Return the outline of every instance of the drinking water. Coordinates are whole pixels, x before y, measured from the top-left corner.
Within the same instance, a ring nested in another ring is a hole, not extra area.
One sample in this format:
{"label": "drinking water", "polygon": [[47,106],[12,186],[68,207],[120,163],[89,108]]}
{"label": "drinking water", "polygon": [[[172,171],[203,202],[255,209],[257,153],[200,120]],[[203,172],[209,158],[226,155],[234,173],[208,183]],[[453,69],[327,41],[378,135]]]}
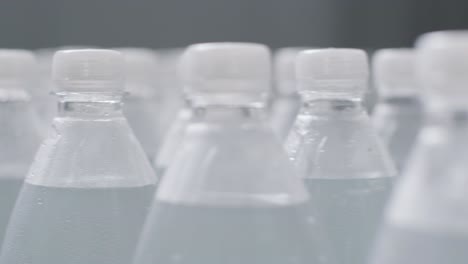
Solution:
{"label": "drinking water", "polygon": [[190,263],[194,264],[211,263],[244,263],[248,264],[269,263],[320,263],[325,260],[325,255],[322,260],[318,259],[321,242],[314,235],[314,231],[304,217],[305,209],[304,204],[280,207],[236,207],[192,205],[158,201],[154,209],[151,219],[157,219],[157,224],[149,233],[145,233],[142,243],[156,246],[158,248],[145,247],[139,254],[144,257],[140,259],[138,263]]}
{"label": "drinking water", "polygon": [[327,253],[326,239],[322,240],[321,230],[316,227],[314,218],[308,216],[305,205],[308,198],[306,190],[285,156],[280,143],[265,118],[264,107],[270,86],[270,61],[268,48],[263,45],[250,43],[209,43],[190,46],[183,56],[181,66],[191,113],[178,149],[170,163],[158,188],[153,206],[146,222],[133,264],[157,263],[162,264],[189,263],[242,263],[253,264],[290,263],[305,264],[324,263],[331,254]]}
{"label": "drinking water", "polygon": [[2,263],[35,263],[40,264],[63,263],[88,263],[92,264],[105,263],[129,263],[149,206],[149,202],[154,192],[154,185],[150,185],[138,187],[98,188],[52,187],[26,183],[23,188],[22,192],[10,224],[2,256]]}
{"label": "drinking water", "polygon": [[466,147],[468,143],[468,109],[466,103],[468,96],[467,89],[468,79],[465,73],[468,69],[468,31],[443,31],[424,34],[417,42],[416,71],[424,90],[426,121],[419,136],[413,152],[388,208],[384,224],[370,262],[372,264],[403,264],[422,263],[437,264],[454,263],[468,263],[468,254],[466,250],[468,243],[468,198],[466,187],[468,171],[467,162],[468,153]]}
{"label": "drinking water", "polygon": [[309,209],[309,213],[317,216],[318,226],[326,230],[325,235],[329,237],[331,245],[330,251],[339,249],[339,254],[334,255],[336,263],[365,263],[367,255],[362,252],[368,252],[374,241],[381,222],[385,204],[391,192],[392,179],[388,177],[383,178],[355,179],[305,179],[305,183],[310,195]]}
{"label": "drinking water", "polygon": [[38,116],[36,116],[32,108],[31,98],[29,92],[30,91],[36,66],[35,60],[33,55],[30,51],[22,50],[18,50],[0,49],[0,122],[1,126],[0,131],[0,247],[4,238],[4,233],[8,223],[12,209],[15,203],[17,195],[28,170],[41,139],[41,127]]}
{"label": "drinking water", "polygon": [[296,60],[296,74],[303,105],[286,142],[285,147],[290,159],[303,179],[309,191],[310,199],[308,206],[308,214],[314,218],[319,229],[323,230],[324,236],[322,240],[330,240],[328,252],[333,254],[327,263],[350,263],[354,264],[365,263],[375,238],[382,219],[387,200],[392,188],[395,172],[390,159],[373,129],[366,111],[361,104],[367,78],[367,69],[366,56],[363,51],[354,49],[318,49],[300,52]]}
{"label": "drinking water", "polygon": [[379,92],[380,99],[373,115],[373,122],[377,132],[388,149],[398,170],[402,173],[420,129],[422,120],[422,107],[419,96],[417,91],[414,70],[414,51],[410,49],[384,49],[378,51],[373,58],[374,79]]}
{"label": "drinking water", "polygon": [[31,167],[12,213],[0,257],[0,264],[18,264],[31,263],[42,264],[75,263],[100,264],[104,263],[127,264],[131,261],[156,185],[157,179],[145,154],[123,115],[121,104],[123,89],[123,60],[119,52],[107,50],[85,50],[61,50],[55,54],[53,66],[54,78],[58,87],[59,104],[58,111],[48,135],[41,146]]}

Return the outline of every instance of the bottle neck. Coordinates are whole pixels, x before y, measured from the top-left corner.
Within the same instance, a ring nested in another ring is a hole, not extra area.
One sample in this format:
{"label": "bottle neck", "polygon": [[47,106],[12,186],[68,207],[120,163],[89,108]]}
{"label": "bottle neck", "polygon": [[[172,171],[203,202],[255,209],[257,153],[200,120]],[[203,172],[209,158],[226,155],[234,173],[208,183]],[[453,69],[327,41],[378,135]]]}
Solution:
{"label": "bottle neck", "polygon": [[0,82],[0,102],[27,102],[31,99],[29,94],[23,86],[16,83],[6,83]]}
{"label": "bottle neck", "polygon": [[108,119],[122,116],[122,94],[118,93],[110,93],[106,94],[100,93],[58,93],[59,100],[58,103],[58,117],[71,117],[95,119],[101,119],[103,118]]}
{"label": "bottle neck", "polygon": [[362,100],[359,98],[335,99],[327,99],[323,98],[307,99],[303,98],[302,107],[300,113],[302,115],[313,115],[342,116],[347,117],[359,114],[362,114],[365,110],[362,104]]}
{"label": "bottle neck", "polygon": [[193,119],[195,121],[222,122],[251,122],[260,121],[264,120],[265,116],[265,110],[263,107],[241,106],[226,106],[215,105],[211,106],[207,106],[201,107],[198,106],[192,107]]}
{"label": "bottle neck", "polygon": [[428,108],[426,113],[427,117],[427,125],[447,128],[448,129],[458,129],[456,128],[464,129],[468,129],[468,107],[456,107],[458,108],[452,107],[454,108],[437,108],[439,109]]}

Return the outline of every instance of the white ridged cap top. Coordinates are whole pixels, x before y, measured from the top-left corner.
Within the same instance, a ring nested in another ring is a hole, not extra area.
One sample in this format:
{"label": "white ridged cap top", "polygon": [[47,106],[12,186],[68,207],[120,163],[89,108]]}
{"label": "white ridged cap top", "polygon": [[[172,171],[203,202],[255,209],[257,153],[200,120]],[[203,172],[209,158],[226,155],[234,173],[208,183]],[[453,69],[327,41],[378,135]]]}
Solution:
{"label": "white ridged cap top", "polygon": [[128,92],[138,92],[131,90],[139,87],[143,86],[150,87],[155,89],[155,82],[157,78],[158,72],[158,58],[156,53],[152,50],[144,48],[119,48],[118,51],[122,53],[125,63],[125,72],[127,87]]}
{"label": "white ridged cap top", "polygon": [[0,83],[16,84],[20,85],[25,84],[31,82],[33,75],[37,69],[37,63],[34,54],[31,52],[26,50],[6,49],[0,49]]}
{"label": "white ridged cap top", "polygon": [[385,49],[379,50],[374,54],[372,63],[374,76],[374,81],[381,96],[385,97],[414,96],[417,92],[416,88],[415,73],[415,53],[414,49],[400,48],[394,49]]}
{"label": "white ridged cap top", "polygon": [[431,103],[437,102],[442,100],[445,105],[448,101],[452,106],[457,105],[466,105],[468,94],[468,30],[461,30],[457,31],[443,31],[428,33],[421,36],[416,42],[417,52],[417,79],[420,83],[423,89],[428,92],[425,94],[431,99]]}
{"label": "white ridged cap top", "polygon": [[113,50],[97,49],[82,49],[80,50],[64,50],[56,52],[53,58],[52,73],[52,78],[57,85],[59,90],[69,92],[123,92],[124,70],[124,63],[122,55],[118,52]]}
{"label": "white ridged cap top", "polygon": [[299,54],[296,60],[296,75],[299,93],[318,97],[332,97],[336,98],[345,97],[361,97],[367,88],[368,77],[369,73],[367,55],[364,50],[357,49],[335,48],[328,48],[326,49],[316,49],[304,51]]}
{"label": "white ridged cap top", "polygon": [[252,43],[207,43],[203,44],[197,44],[189,46],[182,56],[181,60],[180,71],[184,86],[185,94],[196,104],[246,104],[262,102],[270,91],[271,65],[270,51],[265,45]]}
{"label": "white ridged cap top", "polygon": [[292,94],[297,93],[296,82],[295,68],[295,64],[296,58],[299,53],[303,51],[312,48],[302,47],[289,47],[285,48],[282,48],[276,51],[274,57],[274,68],[275,86],[277,91],[281,94]]}

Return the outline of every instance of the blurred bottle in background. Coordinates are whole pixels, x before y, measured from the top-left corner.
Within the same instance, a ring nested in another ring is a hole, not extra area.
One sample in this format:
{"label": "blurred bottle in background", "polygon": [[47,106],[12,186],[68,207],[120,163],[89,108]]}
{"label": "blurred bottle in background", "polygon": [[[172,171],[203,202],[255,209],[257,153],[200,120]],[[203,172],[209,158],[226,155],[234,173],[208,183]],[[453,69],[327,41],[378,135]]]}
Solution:
{"label": "blurred bottle in background", "polygon": [[57,50],[57,48],[42,48],[44,49],[39,49],[34,52],[36,56],[38,64],[37,79],[38,84],[31,91],[32,101],[45,130],[48,128],[53,119],[56,114],[57,109],[57,102],[56,98],[53,94],[54,89],[54,85],[51,78],[52,66],[52,59],[53,55]]}
{"label": "blurred bottle in background", "polygon": [[159,58],[160,78],[159,82],[164,92],[163,99],[164,97],[163,105],[164,103],[163,126],[164,130],[167,134],[173,123],[177,118],[179,112],[185,105],[182,89],[182,85],[178,71],[178,67],[181,56],[185,48],[168,48],[166,49],[157,49],[156,52]]}
{"label": "blurred bottle in background", "polygon": [[[369,115],[373,115],[376,106],[378,102],[378,92],[373,80],[374,78],[373,72],[370,72],[369,78],[369,82],[368,87],[365,92],[363,98],[362,103]],[[365,50],[368,56],[369,57],[373,57],[375,50],[373,49],[366,48]]]}
{"label": "blurred bottle in background", "polygon": [[54,56],[53,75],[59,100],[58,116],[54,118],[51,130],[38,152],[19,196],[9,225],[0,257],[0,263],[7,264],[33,263],[38,264],[77,263],[97,264],[106,263],[129,264],[155,188],[156,178],[144,152],[122,114],[121,101],[124,88],[123,77],[123,59],[118,52],[107,50],[84,50],[60,51]]}
{"label": "blurred bottle in background", "polygon": [[210,43],[190,46],[183,56],[181,67],[184,77],[185,92],[193,109],[193,114],[186,128],[186,135],[163,178],[140,242],[134,264],[153,263],[167,264],[174,263],[186,264],[219,263],[270,264],[296,263],[301,264],[319,263],[321,249],[314,246],[315,233],[303,209],[308,197],[305,189],[284,153],[266,118],[265,104],[270,88],[270,55],[267,46],[251,43]]}
{"label": "blurred bottle in background", "polygon": [[407,167],[390,205],[382,232],[371,262],[373,264],[407,264],[411,263],[442,264],[460,264],[468,262],[468,197],[467,189],[468,175],[468,104],[468,31],[448,31],[431,33],[422,36],[417,42],[416,68],[418,79],[423,90],[424,102],[427,118]]}
{"label": "blurred bottle in background", "polygon": [[161,53],[162,73],[161,81],[165,91],[165,97],[164,107],[166,112],[164,122],[166,128],[166,132],[157,156],[153,161],[153,164],[159,177],[163,177],[167,168],[170,164],[184,139],[186,132],[186,128],[189,121],[192,116],[192,111],[190,104],[182,90],[182,83],[180,79],[178,67],[183,50],[182,48],[176,48],[172,49],[162,49],[157,51]]}
{"label": "blurred bottle in background", "polygon": [[414,67],[415,54],[413,50],[409,49],[383,49],[374,54],[373,61],[374,83],[379,92],[379,101],[374,111],[373,117],[373,121],[375,128],[389,151],[400,173],[404,167],[420,129],[422,120],[422,109],[416,86]]}
{"label": "blurred bottle in background", "polygon": [[362,99],[368,82],[368,68],[367,57],[364,51],[356,49],[321,49],[300,52],[296,62],[296,73],[299,92],[302,97],[303,105],[286,142],[285,147],[290,159],[305,182],[310,194],[309,211],[319,226],[331,240],[331,251],[336,262],[330,260],[326,263],[341,263],[356,264],[365,263],[383,216],[383,212],[392,187],[392,182],[396,172],[386,150],[381,144],[372,126],[368,115],[362,104]]}
{"label": "blurred bottle in background", "polygon": [[124,106],[123,108],[124,114],[150,160],[154,160],[164,135],[164,93],[163,88],[158,81],[160,75],[157,54],[152,50],[140,48],[120,48],[119,51],[123,54],[125,62],[126,91],[127,93],[124,97]]}
{"label": "blurred bottle in background", "polygon": [[273,77],[275,90],[272,96],[271,110],[271,121],[274,131],[282,141],[285,140],[294,122],[301,104],[300,96],[297,92],[295,77],[295,60],[298,53],[306,49],[305,47],[291,47],[279,49],[275,52],[273,65],[274,69],[274,73]]}
{"label": "blurred bottle in background", "polygon": [[41,128],[39,119],[35,114],[28,90],[31,86],[35,76],[34,75],[37,69],[37,63],[32,53],[24,50],[16,50],[0,49],[0,246],[3,240],[6,227],[18,193],[29,168],[41,139]]}

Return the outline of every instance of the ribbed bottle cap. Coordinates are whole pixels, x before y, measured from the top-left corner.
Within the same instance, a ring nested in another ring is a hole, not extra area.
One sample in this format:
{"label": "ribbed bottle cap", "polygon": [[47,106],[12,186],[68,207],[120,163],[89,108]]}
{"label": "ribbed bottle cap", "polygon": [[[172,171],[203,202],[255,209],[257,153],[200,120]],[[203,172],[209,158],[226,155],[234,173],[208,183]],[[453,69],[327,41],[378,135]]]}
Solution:
{"label": "ribbed bottle cap", "polygon": [[[159,74],[158,69],[158,56],[154,50],[143,48],[118,48],[117,51],[121,52],[124,58],[125,65],[126,89],[129,92],[133,94],[145,94],[148,92],[155,92],[157,79]],[[148,89],[152,91],[143,91]]]}
{"label": "ribbed bottle cap", "polygon": [[206,43],[189,46],[182,57],[180,69],[184,84],[184,90],[188,97],[192,100],[194,104],[231,104],[233,105],[263,103],[270,90],[271,61],[269,49],[265,45],[252,43]]}
{"label": "ribbed bottle cap", "polygon": [[412,96],[416,94],[415,67],[415,53],[413,49],[399,48],[401,49],[385,49],[379,50],[374,54],[372,63],[374,76],[374,81],[381,96],[385,97],[389,97]]}
{"label": "ribbed bottle cap", "polygon": [[29,84],[35,73],[37,69],[37,63],[34,56],[32,52],[26,50],[6,49],[0,49],[0,82],[5,85],[7,84],[12,86],[9,88],[20,87]]}
{"label": "ribbed bottle cap", "polygon": [[123,91],[124,72],[122,55],[117,51],[101,49],[83,49],[81,50],[65,50],[56,52],[53,59],[52,72],[53,79],[58,87],[59,90],[69,92],[119,92]]}
{"label": "ribbed bottle cap", "polygon": [[346,97],[361,97],[366,90],[367,86],[369,72],[366,52],[359,49],[328,48],[326,49],[317,49],[304,51],[299,54],[296,60],[296,74],[299,92],[316,97],[331,97],[335,98]]}
{"label": "ribbed bottle cap", "polygon": [[425,94],[432,103],[440,103],[453,105],[466,105],[468,94],[468,30],[462,30],[458,31],[443,31],[428,33],[421,36],[416,42],[417,52],[417,63],[416,67],[417,75],[417,79],[426,92]]}
{"label": "ribbed bottle cap", "polygon": [[297,93],[296,81],[295,68],[295,62],[298,54],[303,51],[313,48],[309,47],[288,47],[286,48],[282,48],[277,50],[274,55],[274,71],[275,85],[276,91],[280,94],[293,94]]}

